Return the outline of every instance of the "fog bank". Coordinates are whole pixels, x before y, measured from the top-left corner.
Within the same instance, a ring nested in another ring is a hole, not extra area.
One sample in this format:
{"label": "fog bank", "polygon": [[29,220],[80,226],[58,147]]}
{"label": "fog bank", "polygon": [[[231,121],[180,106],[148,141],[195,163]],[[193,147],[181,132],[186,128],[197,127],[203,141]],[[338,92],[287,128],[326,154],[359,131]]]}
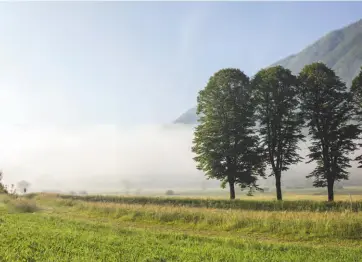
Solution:
{"label": "fog bank", "polygon": [[105,126],[96,126],[56,128],[14,127],[0,130],[0,143],[2,147],[0,154],[0,167],[4,173],[4,182],[10,184],[23,179],[29,181],[32,185],[32,189],[72,190],[83,189],[91,190],[95,189],[122,190],[125,179],[135,186],[146,182],[144,186],[155,187],[160,186],[164,188],[164,184],[177,184],[177,181],[200,181],[204,179],[202,173],[196,170],[196,163],[192,160],[191,143],[193,131],[191,127],[179,125],[161,126],[144,126],[126,129],[110,125]]}
{"label": "fog bank", "polygon": [[[2,147],[0,154],[0,167],[4,173],[4,180],[6,184],[16,183],[22,179],[31,182],[31,191],[50,190],[85,190],[101,192],[125,190],[126,180],[132,190],[162,189],[180,187],[201,189],[204,178],[203,173],[197,170],[191,150],[193,134],[193,127],[188,125],[142,126],[131,128],[122,128],[112,125],[101,125],[97,126],[69,127],[58,128],[52,127],[34,127],[14,126],[0,129],[0,143]],[[314,168],[314,164],[305,164],[305,160],[283,174],[284,184],[295,184],[302,185],[307,183],[305,177]],[[308,143],[301,143],[302,156],[306,156]],[[273,185],[272,179],[260,180],[260,185]],[[352,178],[358,179],[359,170],[354,167],[352,171]],[[209,186],[218,187],[219,181],[210,181]]]}

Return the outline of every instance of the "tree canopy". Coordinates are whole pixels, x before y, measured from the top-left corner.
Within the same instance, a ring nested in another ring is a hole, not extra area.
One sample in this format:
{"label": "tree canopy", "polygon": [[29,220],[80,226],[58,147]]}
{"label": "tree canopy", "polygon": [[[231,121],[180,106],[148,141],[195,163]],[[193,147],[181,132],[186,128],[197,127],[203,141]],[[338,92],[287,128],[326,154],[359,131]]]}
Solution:
{"label": "tree canopy", "polygon": [[[361,69],[358,75],[353,79],[352,83],[351,90],[353,97],[354,107],[355,105],[356,119],[355,119],[358,123],[362,123],[362,66]],[[358,161],[358,168],[362,168],[362,155],[360,155],[354,160]],[[362,147],[362,144],[359,144],[360,147]]]}
{"label": "tree canopy", "polygon": [[305,66],[299,75],[301,102],[301,107],[304,119],[309,129],[309,135],[311,136],[312,144],[309,148],[310,152],[308,155],[309,163],[314,161],[317,165],[312,173],[307,177],[314,177],[314,187],[328,187],[328,200],[333,202],[334,198],[333,186],[335,181],[347,179],[349,174],[347,170],[350,166],[350,158],[349,154],[356,150],[357,147],[354,140],[358,138],[360,132],[359,125],[351,123],[354,113],[351,93],[347,91],[346,84],[342,82],[335,72],[322,63],[313,63],[313,64]]}
{"label": "tree canopy", "polygon": [[353,79],[351,87],[351,91],[353,95],[353,98],[354,102],[358,104],[359,108],[362,108],[362,66],[361,69],[358,75]]}
{"label": "tree canopy", "polygon": [[252,82],[256,101],[256,107],[257,117],[260,127],[259,131],[261,139],[268,155],[266,159],[271,166],[272,171],[271,175],[275,176],[276,184],[277,199],[282,201],[281,182],[281,177],[282,171],[287,171],[290,165],[295,164],[301,160],[301,158],[298,153],[298,143],[303,137],[301,130],[302,123],[300,115],[298,112],[299,107],[298,92],[298,83],[297,79],[291,72],[291,71],[280,66],[273,67],[261,70],[257,73]]}
{"label": "tree canopy", "polygon": [[265,168],[261,149],[259,145],[258,137],[255,133],[255,108],[253,103],[252,90],[249,78],[243,72],[238,69],[229,68],[220,70],[212,76],[204,89],[200,91],[197,99],[198,103],[197,112],[200,123],[196,128],[193,141],[194,145],[192,149],[196,156],[194,160],[198,163],[197,168],[203,171],[208,178],[214,178],[222,181],[222,186],[229,184],[231,200],[235,198],[235,190],[234,185],[236,184],[243,188],[248,187],[252,187],[257,188],[257,180],[258,176],[264,176],[264,172]]}

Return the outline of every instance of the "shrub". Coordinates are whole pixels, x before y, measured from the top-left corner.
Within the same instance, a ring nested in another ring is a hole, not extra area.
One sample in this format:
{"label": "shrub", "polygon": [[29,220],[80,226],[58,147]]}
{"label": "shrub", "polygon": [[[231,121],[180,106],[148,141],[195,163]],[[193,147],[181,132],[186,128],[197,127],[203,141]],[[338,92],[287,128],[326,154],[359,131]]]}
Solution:
{"label": "shrub", "polygon": [[37,206],[35,201],[29,199],[23,198],[19,198],[15,199],[9,199],[11,200],[7,201],[7,205],[10,211],[18,213],[33,213],[39,210],[38,206]]}

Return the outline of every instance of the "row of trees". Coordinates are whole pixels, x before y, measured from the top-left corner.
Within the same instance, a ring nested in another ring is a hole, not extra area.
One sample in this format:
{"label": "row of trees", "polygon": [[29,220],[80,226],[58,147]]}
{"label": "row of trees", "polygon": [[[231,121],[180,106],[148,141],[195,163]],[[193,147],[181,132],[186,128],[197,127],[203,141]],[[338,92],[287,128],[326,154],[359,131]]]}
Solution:
{"label": "row of trees", "polygon": [[[333,70],[322,63],[314,63],[304,67],[298,76],[293,75],[290,70],[277,66],[261,70],[251,79],[238,69],[222,69],[213,75],[204,89],[199,92],[197,112],[200,124],[195,129],[193,150],[198,169],[204,171],[207,177],[221,180],[224,188],[228,183],[230,190],[230,199],[235,199],[235,185],[245,188],[260,189],[257,184],[258,178],[265,177],[267,166],[271,171],[271,176],[275,176],[277,200],[282,200],[281,179],[282,175],[292,165],[301,161],[298,144],[306,139],[302,132],[302,128],[308,128],[311,142],[307,163],[315,162],[316,168],[306,177],[314,177],[314,187],[328,187],[328,201],[334,201],[334,182],[348,178],[348,169],[352,160],[351,155],[359,146],[357,142],[361,133],[360,124],[362,120],[361,114],[362,104],[362,71],[354,80],[350,91]],[[356,159],[362,168],[362,155]]]}

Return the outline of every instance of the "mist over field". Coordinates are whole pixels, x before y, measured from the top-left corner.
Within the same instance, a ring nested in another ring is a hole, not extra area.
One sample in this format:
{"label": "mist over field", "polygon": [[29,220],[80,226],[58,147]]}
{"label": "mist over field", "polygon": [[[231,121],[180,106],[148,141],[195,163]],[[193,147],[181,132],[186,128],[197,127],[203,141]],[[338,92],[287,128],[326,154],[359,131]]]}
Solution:
{"label": "mist over field", "polygon": [[[4,173],[4,180],[6,184],[16,183],[22,179],[31,182],[31,191],[52,190],[68,191],[73,190],[84,190],[96,192],[122,192],[126,180],[130,185],[130,191],[156,189],[181,188],[201,189],[202,184],[205,179],[202,172],[197,170],[191,150],[194,126],[189,125],[150,125],[131,128],[123,128],[112,125],[99,125],[76,127],[72,126],[58,127],[29,127],[23,126],[3,127],[0,131],[0,143],[2,147],[0,154],[0,167]],[[314,164],[304,164],[305,160],[283,174],[283,180],[286,185],[307,185],[305,177],[313,168]],[[219,188],[219,181],[207,181],[208,188]],[[260,181],[260,185],[272,185],[274,180],[270,179]],[[301,143],[302,155],[306,153],[307,143]],[[358,177],[359,170],[353,169],[351,178]]]}
{"label": "mist over field", "polygon": [[33,190],[37,189],[68,190],[77,189],[98,190],[122,190],[124,180],[128,180],[132,187],[163,187],[167,184],[176,186],[181,181],[181,185],[189,180],[200,181],[204,178],[201,173],[196,170],[191,151],[192,128],[183,126],[142,126],[126,129],[111,125],[53,128],[15,127],[0,131],[0,142],[5,150],[1,150],[0,159],[1,167],[4,173],[4,179],[6,183],[14,183],[19,180],[24,179],[31,182]]}

